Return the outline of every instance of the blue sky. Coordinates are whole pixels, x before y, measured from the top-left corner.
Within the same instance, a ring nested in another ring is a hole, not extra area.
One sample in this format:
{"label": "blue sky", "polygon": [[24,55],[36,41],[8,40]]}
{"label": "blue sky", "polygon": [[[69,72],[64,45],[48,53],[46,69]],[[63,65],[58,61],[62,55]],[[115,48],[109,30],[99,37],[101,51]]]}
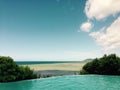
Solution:
{"label": "blue sky", "polygon": [[[117,10],[117,12],[113,17],[113,13],[106,13],[109,15],[102,15],[105,17],[100,17],[94,16],[98,14],[90,13],[93,11],[85,11],[86,5],[86,3],[90,3],[88,1],[84,0],[1,0],[0,3],[0,13],[1,11],[0,18],[0,55],[9,56],[10,56],[16,60],[81,60],[89,58],[93,58],[101,56],[105,53],[116,53],[120,56],[119,49],[119,43],[117,49],[115,48],[109,50],[110,45],[106,44],[109,46],[104,46],[100,38],[100,41],[98,36],[97,38],[95,34],[101,37],[107,35],[107,32],[106,32],[110,25],[115,22],[115,20],[119,19],[120,13],[119,15],[120,10]],[[99,31],[102,29],[104,32]],[[117,36],[113,36],[117,38],[119,35],[116,37]],[[101,33],[104,33],[104,35],[102,34],[101,36]],[[104,43],[105,38],[104,40],[102,39]],[[98,35],[98,31],[100,34]],[[111,42],[107,42],[110,43],[111,45]],[[89,15],[86,14],[89,13]],[[92,9],[92,4],[91,7]]]}

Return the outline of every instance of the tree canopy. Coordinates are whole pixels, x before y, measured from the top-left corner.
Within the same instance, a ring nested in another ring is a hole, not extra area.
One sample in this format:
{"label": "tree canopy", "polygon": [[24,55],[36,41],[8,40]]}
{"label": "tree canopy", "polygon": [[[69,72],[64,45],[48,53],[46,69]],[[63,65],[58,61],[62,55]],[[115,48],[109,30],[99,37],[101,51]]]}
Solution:
{"label": "tree canopy", "polygon": [[109,75],[120,75],[120,58],[118,57],[114,54],[109,54],[111,55],[106,56],[108,55],[105,55],[101,58],[97,58],[92,61],[85,64],[80,72],[80,74],[94,74]]}
{"label": "tree canopy", "polygon": [[0,56],[0,82],[7,82],[18,81],[22,80],[31,79],[37,78],[37,76],[38,75],[34,74],[33,70],[29,70],[31,69],[27,66],[25,67],[22,66],[19,66],[15,63],[11,57]]}

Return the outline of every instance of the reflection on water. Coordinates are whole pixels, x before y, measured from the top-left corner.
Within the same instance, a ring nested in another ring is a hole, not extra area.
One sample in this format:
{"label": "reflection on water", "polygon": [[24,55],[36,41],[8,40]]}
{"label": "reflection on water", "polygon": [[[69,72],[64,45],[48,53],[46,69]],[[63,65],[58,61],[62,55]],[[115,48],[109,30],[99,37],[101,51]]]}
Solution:
{"label": "reflection on water", "polygon": [[93,75],[84,75],[82,76],[64,76],[56,77],[48,78],[33,80],[23,81],[11,83],[6,83],[0,84],[0,90],[120,90],[120,77],[118,76],[109,76]]}

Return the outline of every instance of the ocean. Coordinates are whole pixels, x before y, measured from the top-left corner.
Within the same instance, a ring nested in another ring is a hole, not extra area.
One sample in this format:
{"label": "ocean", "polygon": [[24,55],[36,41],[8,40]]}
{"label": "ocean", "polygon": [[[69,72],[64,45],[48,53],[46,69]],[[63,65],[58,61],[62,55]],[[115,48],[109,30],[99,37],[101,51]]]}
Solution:
{"label": "ocean", "polygon": [[79,63],[81,61],[14,61],[19,65],[25,65],[38,64],[50,64],[63,63]]}

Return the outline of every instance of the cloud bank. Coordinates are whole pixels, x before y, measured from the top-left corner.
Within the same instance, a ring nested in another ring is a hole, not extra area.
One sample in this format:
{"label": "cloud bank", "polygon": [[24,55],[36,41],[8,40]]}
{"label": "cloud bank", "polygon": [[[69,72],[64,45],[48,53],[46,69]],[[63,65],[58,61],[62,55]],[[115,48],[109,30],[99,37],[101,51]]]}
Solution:
{"label": "cloud bank", "polygon": [[90,19],[94,18],[98,20],[104,19],[105,18],[111,15],[113,15],[113,16],[118,13],[120,12],[120,0],[103,0],[105,1],[101,0],[89,0],[86,2],[85,11],[85,12],[88,18]]}
{"label": "cloud bank", "polygon": [[103,46],[105,50],[110,50],[118,48],[120,48],[120,17],[118,17],[106,30],[105,28],[105,32],[102,30],[95,32],[90,33],[90,37],[91,35],[99,45]]}
{"label": "cloud bank", "polygon": [[[103,47],[105,51],[113,50],[119,48],[120,48],[120,15],[119,17],[120,11],[120,0],[103,0],[105,1],[101,0],[87,0],[86,2],[85,9],[85,13],[87,17],[90,22],[91,23],[84,23],[80,26],[82,31],[89,32],[89,36],[90,36],[95,40],[97,44]],[[116,17],[118,18],[113,21],[115,22],[112,22],[110,26],[106,27],[107,26],[103,26],[99,31],[93,32],[92,33],[91,29],[94,24],[92,21],[94,19],[97,21],[95,22],[103,21],[101,22],[105,23],[105,21],[109,16]],[[87,24],[89,25],[86,25]]]}

